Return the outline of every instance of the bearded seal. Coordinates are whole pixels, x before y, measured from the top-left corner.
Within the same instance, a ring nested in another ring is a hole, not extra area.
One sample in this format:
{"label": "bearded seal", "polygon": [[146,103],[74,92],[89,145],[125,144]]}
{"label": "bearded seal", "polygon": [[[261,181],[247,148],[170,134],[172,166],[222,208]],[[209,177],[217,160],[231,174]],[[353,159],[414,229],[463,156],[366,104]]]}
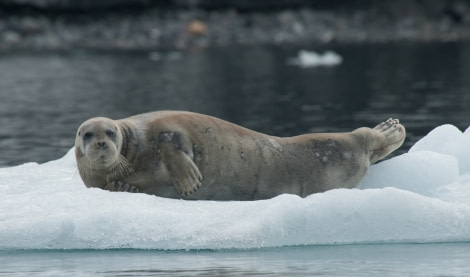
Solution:
{"label": "bearded seal", "polygon": [[362,127],[351,132],[306,134],[292,137],[278,137],[262,134],[214,117],[190,112],[170,111],[159,111],[132,116],[118,121],[102,117],[93,118],[86,121],[78,128],[75,143],[75,154],[79,173],[85,185],[112,191],[141,192],[167,198],[177,198],[197,200],[251,200],[268,199],[284,193],[304,196],[337,188],[354,188],[372,165],[402,145],[405,138],[405,128],[395,119],[389,119],[372,128]]}

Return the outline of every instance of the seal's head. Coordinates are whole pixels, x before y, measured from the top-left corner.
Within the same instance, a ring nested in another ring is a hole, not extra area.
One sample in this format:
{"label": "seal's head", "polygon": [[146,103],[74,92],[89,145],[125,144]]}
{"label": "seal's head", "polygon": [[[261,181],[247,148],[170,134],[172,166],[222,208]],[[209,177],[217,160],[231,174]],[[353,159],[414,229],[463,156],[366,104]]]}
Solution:
{"label": "seal's head", "polygon": [[85,121],[79,128],[77,132],[75,144],[75,151],[77,162],[79,166],[84,164],[88,167],[95,169],[109,169],[114,167],[119,164],[122,156],[120,155],[123,139],[122,133],[116,122],[108,118],[98,117]]}

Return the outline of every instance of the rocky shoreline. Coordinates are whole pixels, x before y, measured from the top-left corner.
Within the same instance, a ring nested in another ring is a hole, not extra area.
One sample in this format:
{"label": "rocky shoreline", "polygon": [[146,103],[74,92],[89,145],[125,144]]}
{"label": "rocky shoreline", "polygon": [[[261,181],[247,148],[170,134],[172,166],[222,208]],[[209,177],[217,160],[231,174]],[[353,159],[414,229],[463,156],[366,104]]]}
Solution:
{"label": "rocky shoreline", "polygon": [[410,8],[406,11],[379,7],[354,7],[346,9],[317,9],[310,7],[302,7],[261,11],[257,10],[241,12],[235,9],[200,9],[148,7],[126,11],[122,10],[82,12],[0,11],[0,50],[60,50],[75,49],[132,50],[155,49],[178,49],[236,45],[315,43],[319,44],[410,41],[417,42],[470,40],[470,6],[463,2],[450,10],[442,8],[435,10]]}

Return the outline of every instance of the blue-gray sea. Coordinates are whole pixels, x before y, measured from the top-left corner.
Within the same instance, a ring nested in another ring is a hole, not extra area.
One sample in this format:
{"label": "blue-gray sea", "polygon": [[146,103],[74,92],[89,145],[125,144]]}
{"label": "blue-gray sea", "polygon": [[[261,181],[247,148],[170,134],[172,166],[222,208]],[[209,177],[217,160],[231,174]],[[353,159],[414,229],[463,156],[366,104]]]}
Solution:
{"label": "blue-gray sea", "polygon": [[[407,140],[397,154],[406,152],[410,146],[438,125],[450,123],[464,130],[470,125],[470,43],[439,43],[404,44],[254,46],[162,51],[110,52],[77,50],[62,52],[0,52],[0,167],[9,167],[30,162],[42,163],[61,158],[73,146],[76,129],[84,119],[95,116],[119,118],[142,112],[166,109],[187,110],[213,115],[261,132],[281,136],[287,136],[310,132],[348,131],[361,126],[373,126],[389,117],[398,117],[407,129]],[[69,249],[0,249],[0,276],[7,276],[470,276],[470,242],[420,243],[339,244],[246,249],[156,250],[121,249],[117,250]],[[342,63],[334,66],[300,67],[289,62],[300,50],[323,52],[330,49],[342,56]],[[0,210],[0,230],[7,230],[2,218],[9,210]]]}

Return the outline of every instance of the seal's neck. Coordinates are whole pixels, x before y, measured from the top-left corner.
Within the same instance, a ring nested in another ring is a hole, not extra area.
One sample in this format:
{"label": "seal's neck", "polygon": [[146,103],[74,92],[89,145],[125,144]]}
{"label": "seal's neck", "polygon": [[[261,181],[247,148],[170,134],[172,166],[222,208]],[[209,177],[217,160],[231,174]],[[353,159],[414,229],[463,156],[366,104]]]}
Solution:
{"label": "seal's neck", "polygon": [[110,180],[121,177],[127,177],[134,174],[134,171],[131,165],[127,159],[123,156],[119,154],[119,158],[117,162],[111,166],[107,168],[107,179]]}
{"label": "seal's neck", "polygon": [[135,158],[136,152],[137,152],[135,148],[138,148],[138,137],[137,139],[138,134],[135,133],[136,127],[131,124],[131,123],[124,121],[119,121],[118,125],[122,134],[123,139],[122,140],[121,150],[120,152],[121,156],[127,160],[128,164],[132,163]]}
{"label": "seal's neck", "polygon": [[100,177],[106,179],[107,182],[121,178],[130,176],[134,174],[134,171],[131,165],[124,156],[120,155],[119,154],[119,158],[112,164],[108,166],[104,167],[101,165],[97,165],[89,160],[85,162],[86,157],[82,157],[77,160],[77,164],[80,174],[89,178],[93,178]]}

